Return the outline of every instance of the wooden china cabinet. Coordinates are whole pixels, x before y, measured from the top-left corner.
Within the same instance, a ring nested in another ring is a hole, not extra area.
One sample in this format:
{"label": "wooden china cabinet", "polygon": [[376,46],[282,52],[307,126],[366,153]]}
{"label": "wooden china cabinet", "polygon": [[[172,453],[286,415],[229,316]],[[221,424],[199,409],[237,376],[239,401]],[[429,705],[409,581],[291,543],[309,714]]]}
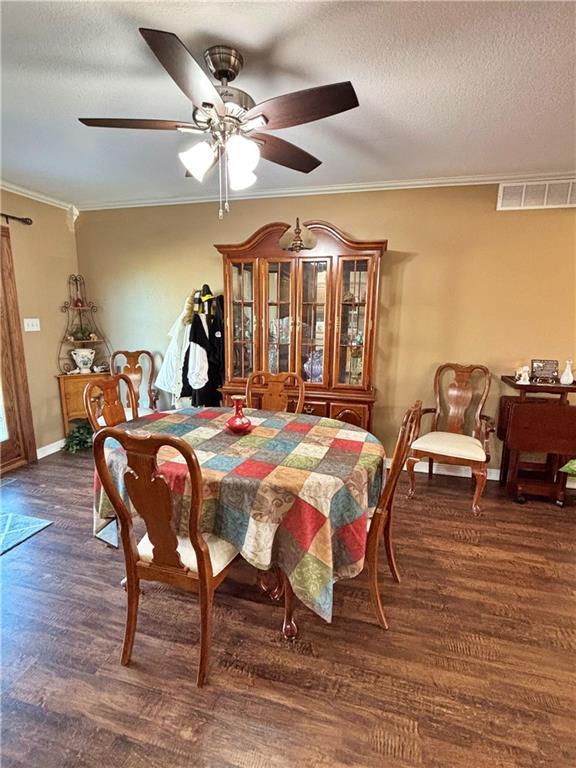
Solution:
{"label": "wooden china cabinet", "polygon": [[215,246],[223,256],[226,311],[226,381],[222,389],[225,404],[230,404],[230,395],[244,393],[248,376],[255,370],[266,370],[272,373],[295,370],[305,381],[304,413],[326,416],[370,429],[375,392],[372,382],[380,260],[388,241],[356,241],[326,222],[310,221],[304,223],[318,239],[315,248],[298,253],[282,250],[277,242],[290,225],[283,223],[272,223],[261,228],[241,244]]}

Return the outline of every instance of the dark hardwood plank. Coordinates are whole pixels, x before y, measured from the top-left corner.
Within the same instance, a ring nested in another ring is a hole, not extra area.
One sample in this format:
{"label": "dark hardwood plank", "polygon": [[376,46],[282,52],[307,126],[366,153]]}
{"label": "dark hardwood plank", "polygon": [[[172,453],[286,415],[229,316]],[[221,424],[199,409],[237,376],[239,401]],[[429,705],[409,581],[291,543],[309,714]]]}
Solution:
{"label": "dark hardwood plank", "polygon": [[2,697],[2,768],[42,765],[48,768],[117,767],[284,768],[289,765],[311,768],[461,768],[568,768],[576,763],[574,675],[576,646],[574,507],[562,509],[541,502],[517,506],[504,497],[497,483],[488,484],[481,517],[470,516],[468,481],[418,477],[418,497],[408,502],[402,485],[396,501],[396,543],[402,584],[393,584],[382,557],[382,595],[391,629],[385,633],[374,622],[365,575],[335,586],[335,618],[331,626],[302,607],[298,612],[301,637],[291,645],[280,636],[282,606],[273,606],[256,588],[253,570],[239,562],[216,593],[211,670],[207,688],[195,688],[200,614],[196,598],[161,585],[146,584],[131,667],[119,665],[126,597],[118,583],[123,574],[122,555],[91,537],[92,457],[57,455],[14,473],[14,481],[3,488],[3,509],[52,519],[55,524],[2,557],[3,664]]}

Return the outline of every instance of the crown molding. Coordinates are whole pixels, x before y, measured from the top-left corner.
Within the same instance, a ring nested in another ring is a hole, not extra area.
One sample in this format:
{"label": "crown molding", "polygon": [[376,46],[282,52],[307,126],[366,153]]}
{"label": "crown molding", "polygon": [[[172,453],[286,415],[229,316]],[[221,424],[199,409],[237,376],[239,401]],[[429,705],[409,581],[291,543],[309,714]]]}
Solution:
{"label": "crown molding", "polygon": [[[573,178],[576,171],[550,173],[505,175],[501,174],[448,177],[359,183],[310,187],[297,187],[262,190],[256,189],[242,193],[235,193],[231,198],[231,202],[238,200],[298,197],[410,189],[459,186],[470,186],[509,183],[525,183]],[[121,201],[113,201],[102,203],[87,203],[76,206],[79,211],[86,211],[210,203],[219,201],[216,195],[166,198],[136,199]],[[18,186],[0,179],[0,189],[60,208],[69,209],[74,203],[59,200],[29,189]]]}
{"label": "crown molding", "polygon": [[68,209],[74,204],[66,202],[47,196],[35,191],[20,187],[9,182],[0,179],[0,191],[5,191],[19,195],[36,201],[64,209]]}
{"label": "crown molding", "polygon": [[[509,182],[526,183],[537,181],[556,180],[574,176],[574,170],[569,172],[532,174],[502,175],[483,175],[388,181],[358,183],[312,187],[301,187],[261,190],[255,189],[242,193],[235,193],[230,197],[230,201],[254,199],[313,196],[406,189],[497,184]],[[215,194],[205,196],[192,196],[168,198],[136,199],[124,201],[113,201],[105,203],[89,203],[77,206],[80,211],[88,211],[129,208],[166,206],[216,202],[218,198]]]}

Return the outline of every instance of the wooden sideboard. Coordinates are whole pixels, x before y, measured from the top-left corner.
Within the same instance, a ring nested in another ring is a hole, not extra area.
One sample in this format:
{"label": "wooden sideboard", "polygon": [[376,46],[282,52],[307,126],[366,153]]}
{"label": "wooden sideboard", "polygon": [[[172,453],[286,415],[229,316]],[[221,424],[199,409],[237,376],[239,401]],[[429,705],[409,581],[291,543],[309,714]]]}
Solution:
{"label": "wooden sideboard", "polygon": [[56,377],[58,381],[59,387],[64,433],[66,436],[70,429],[70,421],[77,419],[88,419],[83,402],[83,394],[86,384],[92,379],[102,377],[103,373],[90,373],[88,374],[61,374]]}
{"label": "wooden sideboard", "polygon": [[222,390],[226,404],[230,404],[230,395],[244,393],[248,376],[255,370],[264,370],[273,373],[295,371],[303,378],[305,385],[304,413],[330,417],[370,429],[375,395],[372,378],[375,343],[380,260],[387,247],[387,241],[356,241],[325,221],[309,221],[304,224],[318,238],[314,249],[292,252],[280,249],[279,240],[289,225],[285,223],[273,223],[263,227],[243,243],[215,246],[223,256],[226,317],[226,379]]}

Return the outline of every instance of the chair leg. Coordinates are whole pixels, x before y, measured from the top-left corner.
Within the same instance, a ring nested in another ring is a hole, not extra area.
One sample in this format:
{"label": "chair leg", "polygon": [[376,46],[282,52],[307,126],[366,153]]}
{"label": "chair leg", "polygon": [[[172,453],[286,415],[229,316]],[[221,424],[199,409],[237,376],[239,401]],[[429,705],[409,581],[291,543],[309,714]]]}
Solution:
{"label": "chair leg", "polygon": [[472,471],[476,481],[476,485],[472,505],[472,510],[474,514],[480,514],[480,509],[479,502],[483,492],[487,479],[487,470],[485,467],[480,469],[473,468]]}
{"label": "chair leg", "polygon": [[419,462],[419,459],[411,457],[407,459],[406,466],[409,481],[409,485],[408,498],[413,498],[415,495],[415,475],[414,468],[415,464]]}
{"label": "chair leg", "polygon": [[395,559],[394,549],[392,539],[391,531],[392,525],[391,526],[392,520],[390,514],[386,522],[384,530],[384,539],[386,552],[388,563],[393,578],[398,584],[401,581],[397,566]]}
{"label": "chair leg", "polygon": [[367,561],[369,584],[371,599],[378,623],[382,628],[387,630],[388,626],[383,609],[380,596],[378,580],[378,548],[374,547],[367,555]]}
{"label": "chair leg", "polygon": [[197,686],[202,687],[206,681],[208,669],[209,656],[211,644],[213,601],[213,591],[212,586],[203,582],[200,585],[199,595],[201,619],[200,644],[200,655],[197,679]]}
{"label": "chair leg", "polygon": [[125,587],[127,594],[127,608],[125,632],[121,658],[121,664],[126,666],[130,663],[133,647],[137,622],[138,609],[140,592],[139,583],[139,579],[127,579]]}
{"label": "chair leg", "polygon": [[281,573],[284,595],[284,608],[283,633],[284,637],[289,640],[293,640],[297,637],[298,629],[294,619],[294,594],[288,578],[282,571]]}
{"label": "chair leg", "polygon": [[434,461],[432,458],[428,458],[428,474],[429,478],[433,478],[433,473]]}

